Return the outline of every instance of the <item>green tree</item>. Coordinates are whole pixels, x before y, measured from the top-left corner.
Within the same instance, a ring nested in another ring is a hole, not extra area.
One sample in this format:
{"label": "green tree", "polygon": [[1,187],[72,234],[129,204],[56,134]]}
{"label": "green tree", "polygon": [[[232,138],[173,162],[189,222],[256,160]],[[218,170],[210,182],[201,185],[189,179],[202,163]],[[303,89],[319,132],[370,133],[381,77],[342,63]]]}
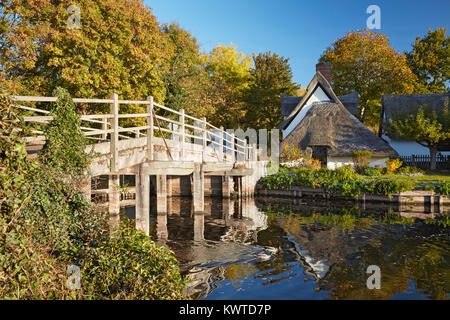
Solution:
{"label": "green tree", "polygon": [[244,97],[247,107],[245,118],[245,125],[257,129],[262,128],[271,129],[276,127],[283,119],[280,108],[280,98],[281,94],[295,95],[298,91],[301,88],[292,81],[292,72],[288,59],[269,52],[259,54],[253,58],[254,66],[250,71],[250,85],[246,92]]}
{"label": "green tree", "polygon": [[391,47],[387,36],[382,34],[367,30],[349,32],[348,34],[336,41],[323,54],[320,59],[323,62],[330,62],[332,67],[332,86],[337,95],[344,95],[356,90],[360,95],[358,118],[370,127],[377,127],[381,106],[381,98],[383,94],[404,94],[413,93],[416,78],[407,64],[405,55],[397,52]]}
{"label": "green tree", "polygon": [[450,138],[450,116],[448,102],[448,98],[443,107],[440,111],[433,110],[432,106],[426,105],[413,107],[410,113],[405,114],[401,112],[393,112],[391,120],[387,127],[387,133],[391,136],[398,135],[403,138],[414,141],[425,147],[429,148],[430,152],[431,164],[430,169],[436,169],[436,155],[439,143],[440,143]]}
{"label": "green tree", "polygon": [[172,54],[166,71],[163,76],[163,80],[166,88],[167,96],[165,101],[165,105],[176,110],[184,109],[189,114],[194,114],[198,117],[209,116],[214,113],[206,94],[210,85],[209,77],[205,69],[205,59],[204,55],[200,53],[200,47],[196,39],[188,32],[176,24],[164,24],[162,27],[163,32],[167,35]]}
{"label": "green tree", "polygon": [[417,36],[411,52],[407,53],[407,61],[413,71],[417,77],[417,90],[422,93],[432,93],[445,92],[450,88],[446,87],[450,77],[450,37],[446,35],[446,28],[439,28],[434,31],[430,29],[425,37],[421,39]]}
{"label": "green tree", "polygon": [[217,125],[222,125],[226,128],[237,128],[242,122],[245,115],[245,106],[242,100],[243,93],[249,87],[250,75],[249,71],[252,66],[252,61],[251,57],[237,51],[236,45],[231,44],[230,46],[220,45],[216,46],[209,54],[207,58],[205,69],[210,78],[210,83],[208,95],[211,102],[215,110],[215,121]]}

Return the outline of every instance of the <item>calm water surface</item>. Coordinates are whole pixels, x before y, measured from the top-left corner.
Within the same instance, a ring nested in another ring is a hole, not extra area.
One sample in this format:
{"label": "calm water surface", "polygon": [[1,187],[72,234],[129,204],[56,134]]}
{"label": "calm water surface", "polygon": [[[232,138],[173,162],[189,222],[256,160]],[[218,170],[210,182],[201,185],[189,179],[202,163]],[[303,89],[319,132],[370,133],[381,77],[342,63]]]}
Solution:
{"label": "calm water surface", "polygon": [[[168,205],[169,214],[157,215],[153,198],[151,213],[151,235],[158,244],[170,247],[179,261],[182,272],[189,280],[185,295],[194,299],[450,299],[450,221],[448,217],[433,219],[406,218],[387,209],[361,209],[350,204],[337,206],[336,204],[316,203],[312,206],[303,203],[277,199],[238,200],[206,199],[205,214],[192,214],[192,201],[188,198],[170,198]],[[381,271],[381,289],[368,290],[366,269],[371,265],[378,265]],[[272,256],[262,254],[267,246],[279,248],[279,253]],[[134,207],[125,207],[125,214],[134,219]]]}

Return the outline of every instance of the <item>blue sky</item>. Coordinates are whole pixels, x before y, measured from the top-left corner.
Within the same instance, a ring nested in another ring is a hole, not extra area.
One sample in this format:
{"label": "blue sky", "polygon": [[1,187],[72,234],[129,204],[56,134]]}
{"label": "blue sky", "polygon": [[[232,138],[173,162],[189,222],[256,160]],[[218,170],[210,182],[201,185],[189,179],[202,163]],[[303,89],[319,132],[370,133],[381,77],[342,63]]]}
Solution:
{"label": "blue sky", "polygon": [[228,45],[232,43],[237,45],[238,50],[247,54],[271,51],[290,59],[294,80],[305,88],[314,74],[316,63],[323,51],[335,41],[351,30],[365,29],[367,18],[371,15],[366,13],[368,5],[379,5],[381,12],[381,30],[376,30],[389,36],[391,44],[398,51],[409,51],[417,35],[423,37],[430,28],[448,27],[450,19],[450,0],[430,0],[426,1],[408,0],[369,1],[361,0],[321,0],[311,1],[289,0],[153,0],[145,0],[145,4],[151,7],[159,22],[164,23],[178,22],[180,26],[187,30],[197,38],[203,51],[208,51],[219,43]]}

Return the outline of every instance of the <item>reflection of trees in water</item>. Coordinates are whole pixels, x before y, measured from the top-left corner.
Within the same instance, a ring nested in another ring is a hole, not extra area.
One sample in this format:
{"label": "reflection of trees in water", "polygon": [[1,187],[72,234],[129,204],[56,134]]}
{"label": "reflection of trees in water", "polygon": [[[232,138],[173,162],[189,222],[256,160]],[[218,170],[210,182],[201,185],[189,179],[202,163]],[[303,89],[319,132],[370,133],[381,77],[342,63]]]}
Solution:
{"label": "reflection of trees in water", "polygon": [[[328,277],[320,283],[321,289],[331,290],[330,298],[343,299],[347,298],[358,299],[385,299],[393,297],[397,293],[408,290],[410,280],[414,280],[416,289],[426,296],[433,299],[446,299],[450,288],[450,267],[448,238],[445,240],[439,237],[431,237],[427,239],[409,235],[407,231],[400,239],[387,236],[383,236],[372,243],[360,247],[357,253],[357,257],[349,257],[347,261],[338,263],[333,266]],[[372,264],[379,266],[381,270],[381,290],[368,290],[365,283],[368,276],[365,272],[365,267]]]}
{"label": "reflection of trees in water", "polygon": [[[301,266],[304,281],[313,281],[317,284],[315,290],[329,291],[330,299],[382,299],[394,297],[397,293],[408,292],[411,280],[415,281],[416,289],[431,298],[446,298],[449,289],[449,218],[424,220],[406,218],[390,212],[362,212],[359,207],[330,208],[328,204],[316,207],[308,207],[298,203],[294,206],[285,203],[276,207],[275,202],[246,202],[214,199],[207,205],[205,214],[192,214],[189,201],[184,200],[180,203],[173,202],[169,207],[172,211],[167,215],[156,215],[151,229],[155,238],[174,250],[186,274],[191,281],[186,290],[187,296],[200,299],[205,297],[213,290],[219,290],[224,281],[239,290],[246,279],[256,279],[265,285],[294,278],[290,281],[303,281],[295,266]],[[369,290],[366,286],[366,268],[373,263],[381,268],[381,290]],[[269,261],[257,261],[256,256],[264,246],[282,247],[282,252]]]}
{"label": "reflection of trees in water", "polygon": [[[298,243],[303,250],[317,261],[325,261],[330,268],[325,277],[319,280],[317,289],[330,291],[330,299],[380,299],[395,298],[395,294],[408,291],[412,279],[415,283],[415,292],[419,292],[432,299],[446,299],[450,289],[450,252],[449,231],[447,219],[431,221],[426,221],[415,219],[406,219],[398,215],[383,214],[376,216],[367,215],[354,209],[354,216],[348,211],[339,214],[331,212],[293,212],[292,207],[280,206],[276,209],[272,207],[268,210],[270,224],[275,224],[287,234],[293,237],[293,243]],[[381,270],[381,290],[369,290],[366,285],[367,277],[366,270],[369,265],[378,265]]]}

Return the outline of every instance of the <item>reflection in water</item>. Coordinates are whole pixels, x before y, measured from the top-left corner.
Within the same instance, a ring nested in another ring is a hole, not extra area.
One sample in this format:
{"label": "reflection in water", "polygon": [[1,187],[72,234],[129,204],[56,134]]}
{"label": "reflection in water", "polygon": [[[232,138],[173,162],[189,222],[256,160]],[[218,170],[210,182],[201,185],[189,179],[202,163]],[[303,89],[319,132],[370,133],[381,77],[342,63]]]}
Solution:
{"label": "reflection in water", "polygon": [[[404,299],[447,299],[450,295],[450,251],[449,230],[450,220],[447,216],[437,219],[421,219],[409,218],[377,208],[361,211],[358,207],[316,202],[314,208],[298,201],[287,201],[283,199],[243,199],[235,201],[227,199],[205,199],[205,213],[192,213],[192,204],[190,198],[169,198],[168,214],[156,214],[155,205],[151,209],[151,235],[158,244],[170,246],[180,263],[180,268],[189,281],[185,295],[195,299]],[[369,265],[378,265],[381,270],[381,290],[369,290],[366,286],[367,275],[366,270]],[[259,258],[267,246],[281,248],[280,252],[268,260]],[[124,211],[132,218],[134,208],[128,207]]]}

